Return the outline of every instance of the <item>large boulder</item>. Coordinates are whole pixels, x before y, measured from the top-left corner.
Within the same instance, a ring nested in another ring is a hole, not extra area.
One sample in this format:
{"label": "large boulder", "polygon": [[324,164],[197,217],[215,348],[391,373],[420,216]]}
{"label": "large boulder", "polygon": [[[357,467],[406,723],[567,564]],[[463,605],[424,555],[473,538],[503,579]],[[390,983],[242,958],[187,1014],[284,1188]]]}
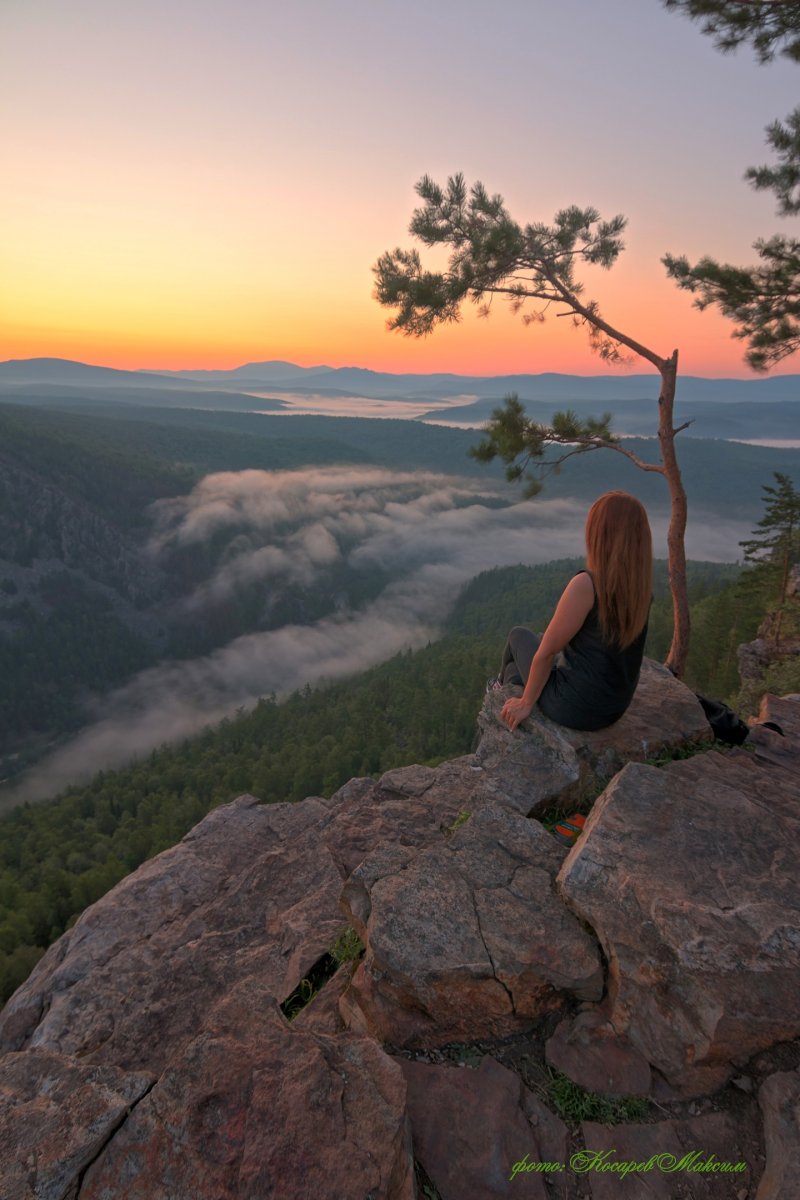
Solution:
{"label": "large boulder", "polygon": [[[463,1200],[467,1197],[494,1200],[522,1195],[530,1200],[547,1200],[546,1172],[521,1169],[521,1163],[551,1164],[562,1169],[566,1158],[567,1130],[562,1121],[549,1111],[513,1072],[486,1055],[476,1071],[453,1066],[438,1066],[398,1059],[408,1086],[408,1105],[415,1153],[443,1200]],[[558,1170],[548,1173],[558,1181]]]}
{"label": "large boulder", "polygon": [[265,994],[283,1002],[330,947],[345,925],[337,906],[342,879],[316,828],[328,811],[315,799],[295,805],[264,806],[246,795],[208,815],[178,845],[144,864],[93,906],[49,950],[0,1015],[0,1051],[40,1046],[129,1070],[161,1071],[167,1058],[196,1034],[208,1009],[239,980],[257,979]]}
{"label": "large boulder", "polygon": [[800,1036],[800,879],[797,872],[797,850],[800,837],[800,776],[773,763],[763,764],[745,751],[722,755],[712,752],[657,769],[632,763],[616,776],[595,805],[582,837],[564,862],[557,883],[570,906],[596,931],[607,957],[610,1020],[681,1095],[696,1095],[715,1089],[760,1049]]}
{"label": "large boulder", "polygon": [[253,1200],[274,1197],[283,1200],[333,1200],[371,1196],[375,1200],[413,1200],[414,1190],[410,1131],[406,1111],[406,1086],[401,1069],[371,1040],[346,1033],[334,1038],[290,1026],[262,988],[253,982],[240,985],[208,1015],[202,1030],[171,1060],[158,1082],[126,1121],[87,1172],[80,1191],[81,1200]]}
{"label": "large boulder", "polygon": [[532,1019],[560,1005],[565,992],[583,999],[600,999],[603,983],[598,947],[554,892],[553,882],[565,852],[539,823],[495,807],[481,809],[441,844],[420,852],[401,846],[381,848],[355,870],[342,890],[344,911],[366,945],[366,953],[341,1004],[346,1022],[394,1046],[422,1047],[506,1034],[528,1027]]}
{"label": "large boulder", "polygon": [[651,756],[664,755],[689,742],[700,743],[713,741],[712,732],[697,697],[665,667],[645,658],[634,699],[624,716],[611,727],[593,732],[571,730],[548,719],[536,708],[527,720],[512,733],[500,720],[500,712],[507,697],[522,694],[519,688],[509,687],[487,695],[477,721],[482,736],[474,759],[489,777],[496,802],[529,815],[537,815],[558,802],[562,806],[580,799],[630,761],[642,761]]}

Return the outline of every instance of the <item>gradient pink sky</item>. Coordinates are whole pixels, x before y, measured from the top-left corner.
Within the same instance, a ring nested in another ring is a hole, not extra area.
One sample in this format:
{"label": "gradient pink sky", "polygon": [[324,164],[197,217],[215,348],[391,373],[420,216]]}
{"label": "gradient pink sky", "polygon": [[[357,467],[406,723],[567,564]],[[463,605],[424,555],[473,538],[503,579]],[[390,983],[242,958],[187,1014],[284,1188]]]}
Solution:
{"label": "gradient pink sky", "polygon": [[[497,305],[489,321],[473,316],[420,342],[385,331],[386,312],[373,301],[371,267],[382,250],[406,244],[415,181],[426,171],[441,180],[458,169],[501,194],[518,220],[550,220],[557,209],[574,202],[629,217],[625,254],[610,273],[596,272],[586,288],[609,320],[662,354],[679,346],[683,373],[746,376],[741,344],[730,339],[730,325],[712,313],[699,314],[666,278],[659,259],[665,251],[751,262],[753,239],[792,225],[775,217],[772,197],[755,193],[741,180],[745,167],[767,161],[762,129],[796,105],[797,70],[786,62],[758,68],[749,49],[723,58],[688,20],[666,12],[657,0],[500,0],[491,7],[471,0],[407,0],[402,8],[356,0],[171,0],[119,5],[103,0],[5,0],[0,9],[2,185],[0,196],[0,359],[52,355],[120,367],[232,367],[247,361],[273,359],[407,371],[606,373],[568,320],[527,328]],[[800,371],[796,355],[780,371]]]}

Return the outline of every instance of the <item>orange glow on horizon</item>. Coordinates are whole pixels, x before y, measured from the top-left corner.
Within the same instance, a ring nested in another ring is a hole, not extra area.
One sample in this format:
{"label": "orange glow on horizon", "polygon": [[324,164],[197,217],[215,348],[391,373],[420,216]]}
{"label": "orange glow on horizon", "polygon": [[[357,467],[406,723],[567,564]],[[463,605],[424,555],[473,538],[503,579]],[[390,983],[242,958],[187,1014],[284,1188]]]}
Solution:
{"label": "orange glow on horizon", "polygon": [[[56,321],[37,327],[19,328],[0,340],[0,359],[61,358],[125,370],[232,370],[247,363],[280,360],[303,366],[358,367],[383,372],[421,374],[441,372],[484,376],[554,372],[580,375],[647,374],[656,372],[649,362],[635,356],[622,366],[608,365],[590,350],[586,334],[567,319],[524,328],[518,319],[496,313],[482,321],[469,312],[461,324],[440,329],[422,341],[386,331],[383,313],[375,310],[356,319],[316,324],[312,331],[300,321],[294,328],[274,329],[264,336],[250,328],[240,334],[228,325],[215,332],[210,321],[198,328],[176,327],[149,328],[143,323],[80,328],[59,326]],[[650,331],[619,321],[619,327],[665,356],[678,347],[680,373],[713,377],[746,378],[758,377],[743,361],[743,344],[731,338],[729,324],[715,314],[690,312],[682,321],[651,321]],[[797,356],[793,356],[769,374],[798,373]]]}
{"label": "orange glow on horizon", "polygon": [[[77,0],[71,5],[6,4],[2,49],[5,105],[0,113],[5,169],[0,206],[0,359],[58,357],[125,369],[224,369],[277,358],[303,365],[356,366],[397,373],[655,373],[645,360],[614,369],[592,354],[584,331],[550,313],[546,324],[526,327],[498,301],[485,322],[468,309],[463,321],[418,342],[389,332],[374,298],[371,267],[386,249],[413,244],[407,231],[423,172],[442,182],[456,170],[503,193],[516,221],[548,222],[566,204],[595,205],[604,218],[626,214],[625,251],[608,273],[596,267],[578,273],[609,322],[666,358],[677,346],[683,374],[751,378],[729,324],[714,312],[698,313],[666,277],[660,259],[666,251],[745,264],[753,261],[753,239],[775,229],[774,199],[744,186],[741,173],[764,153],[764,126],[795,102],[794,67],[777,61],[764,70],[745,56],[724,57],[688,23],[650,4],[629,21],[631,2],[580,6],[579,38],[570,6],[511,2],[498,14],[480,5],[465,5],[457,23],[413,0],[399,25],[382,6],[260,5],[234,0],[228,5],[107,5],[98,0]],[[586,87],[564,88],[563,46],[570,45],[570,78],[593,86],[602,99],[604,136],[587,116]],[[798,356],[780,363],[776,373],[800,371]],[[543,116],[541,96],[560,96]],[[403,96],[402,117],[389,98]]]}
{"label": "orange glow on horizon", "polygon": [[[467,303],[461,322],[441,327],[422,341],[386,331],[387,312],[374,301],[370,265],[388,240],[382,224],[344,232],[324,260],[259,230],[256,212],[243,212],[240,227],[222,218],[217,184],[184,220],[175,204],[138,209],[129,196],[123,206],[75,203],[64,210],[49,200],[32,213],[19,206],[16,213],[20,237],[5,255],[3,292],[0,296],[0,358],[58,357],[123,369],[231,369],[253,361],[284,360],[302,365],[355,366],[397,373],[447,372],[476,375],[554,372],[585,375],[655,372],[647,361],[634,358],[626,367],[611,367],[591,352],[585,331],[550,311],[544,324],[525,325],[498,299],[485,320]],[[685,374],[747,378],[754,375],[743,362],[743,344],[731,338],[731,325],[715,312],[699,313],[665,276],[656,250],[642,242],[610,271],[591,268],[585,273],[586,297],[596,298],[610,323],[666,358],[678,346],[680,371]],[[791,359],[779,371],[792,372]],[[73,222],[66,237],[64,219]]]}

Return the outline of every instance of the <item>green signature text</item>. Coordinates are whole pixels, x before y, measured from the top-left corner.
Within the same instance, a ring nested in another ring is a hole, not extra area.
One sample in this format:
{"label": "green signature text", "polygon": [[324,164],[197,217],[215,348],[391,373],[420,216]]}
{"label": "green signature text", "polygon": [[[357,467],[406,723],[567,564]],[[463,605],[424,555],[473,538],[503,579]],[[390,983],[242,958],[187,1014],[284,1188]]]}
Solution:
{"label": "green signature text", "polygon": [[[681,1157],[668,1153],[653,1154],[648,1160],[636,1161],[617,1158],[617,1150],[594,1151],[589,1149],[575,1152],[570,1158],[567,1166],[578,1175],[591,1172],[616,1174],[623,1178],[629,1174],[657,1171],[667,1174],[678,1172],[717,1174],[739,1174],[747,1170],[747,1163],[743,1162],[734,1163],[718,1160],[714,1154],[698,1150],[686,1153]],[[523,1159],[513,1164],[510,1176],[511,1180],[522,1174],[533,1172],[544,1174],[551,1174],[566,1171],[566,1163],[530,1160],[527,1153]]]}

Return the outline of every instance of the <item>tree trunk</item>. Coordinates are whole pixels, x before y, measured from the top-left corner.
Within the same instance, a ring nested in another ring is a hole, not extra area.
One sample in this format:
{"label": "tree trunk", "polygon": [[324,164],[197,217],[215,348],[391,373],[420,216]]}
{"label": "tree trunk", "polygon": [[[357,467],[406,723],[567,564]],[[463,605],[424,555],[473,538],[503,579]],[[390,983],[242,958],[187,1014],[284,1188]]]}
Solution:
{"label": "tree trunk", "polygon": [[667,537],[668,551],[668,573],[673,605],[674,628],[672,641],[665,664],[678,678],[684,673],[689,646],[690,626],[684,537],[687,521],[687,497],[683,486],[674,445],[675,431],[673,424],[673,411],[676,387],[678,351],[676,349],[668,360],[663,360],[659,368],[662,380],[659,398],[659,437],[661,456],[670,495],[671,513]]}

